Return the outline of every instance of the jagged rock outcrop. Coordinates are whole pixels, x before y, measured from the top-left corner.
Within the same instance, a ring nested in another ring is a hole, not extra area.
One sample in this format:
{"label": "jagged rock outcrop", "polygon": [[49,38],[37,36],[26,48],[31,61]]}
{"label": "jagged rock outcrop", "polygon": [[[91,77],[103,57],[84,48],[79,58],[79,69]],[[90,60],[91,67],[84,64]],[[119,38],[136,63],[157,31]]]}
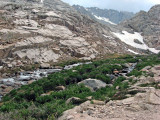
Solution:
{"label": "jagged rock outcrop", "polygon": [[134,16],[134,13],[130,12],[120,11],[120,12],[116,10],[108,9],[102,9],[95,7],[91,7],[85,8],[81,6],[77,5],[73,5],[74,8],[81,13],[88,16],[97,21],[103,24],[118,24],[123,21],[131,18]]}

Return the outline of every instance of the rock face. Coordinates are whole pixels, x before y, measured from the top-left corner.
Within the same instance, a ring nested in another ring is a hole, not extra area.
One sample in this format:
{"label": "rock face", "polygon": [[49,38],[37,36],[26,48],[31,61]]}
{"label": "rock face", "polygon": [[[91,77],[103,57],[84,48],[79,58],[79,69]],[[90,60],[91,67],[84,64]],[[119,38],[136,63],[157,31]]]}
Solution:
{"label": "rock face", "polygon": [[70,110],[65,111],[61,117],[57,120],[65,120],[71,116],[72,116],[72,119],[70,120],[87,120],[85,119],[94,120],[136,120],[142,120],[146,119],[153,120],[159,120],[160,116],[159,112],[160,108],[159,106],[160,104],[160,90],[157,90],[153,88],[148,88],[148,91],[145,93],[138,93],[133,97],[127,98],[123,100],[118,100],[110,101],[104,105],[105,104],[101,101],[94,101],[92,105],[90,102],[91,101],[88,101],[84,103],[79,106],[77,106]]}
{"label": "rock face", "polygon": [[[107,19],[113,23],[118,24],[123,21],[129,19],[134,16],[134,13],[130,12],[126,12],[120,11],[120,12],[115,10],[109,9],[100,9],[95,7],[85,8],[81,6],[77,5],[73,5],[74,8],[81,13],[91,17],[92,18],[98,21],[99,22],[106,24],[109,24],[109,22],[107,22]],[[102,20],[96,18],[98,18],[98,17],[101,18],[106,18]],[[97,17],[95,17],[96,15]]]}
{"label": "rock face", "polygon": [[148,12],[142,11],[136,14],[133,18],[122,23],[122,26],[133,29],[134,30],[138,32],[142,32],[144,36],[144,40],[146,44],[150,47],[152,47],[156,48],[160,50],[160,16],[159,18],[160,14],[160,5],[155,5],[157,6],[152,7]]}

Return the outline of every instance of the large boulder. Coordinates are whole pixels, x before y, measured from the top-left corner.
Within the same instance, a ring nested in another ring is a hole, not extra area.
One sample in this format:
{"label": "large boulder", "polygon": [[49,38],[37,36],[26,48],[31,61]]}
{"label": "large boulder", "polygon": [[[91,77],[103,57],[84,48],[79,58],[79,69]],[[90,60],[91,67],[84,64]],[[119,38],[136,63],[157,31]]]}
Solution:
{"label": "large boulder", "polygon": [[50,64],[46,63],[42,63],[40,66],[41,69],[49,69],[50,68]]}
{"label": "large boulder", "polygon": [[100,80],[94,79],[87,79],[85,80],[84,80],[78,83],[79,84],[83,84],[87,87],[91,89],[91,91],[95,91],[101,88],[107,87],[106,86],[107,84]]}

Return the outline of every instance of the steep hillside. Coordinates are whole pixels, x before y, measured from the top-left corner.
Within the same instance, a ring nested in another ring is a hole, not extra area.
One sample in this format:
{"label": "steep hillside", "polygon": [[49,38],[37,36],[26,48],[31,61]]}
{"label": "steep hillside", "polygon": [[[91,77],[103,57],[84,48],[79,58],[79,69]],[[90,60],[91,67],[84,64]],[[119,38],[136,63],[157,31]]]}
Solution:
{"label": "steep hillside", "polygon": [[0,9],[0,60],[1,58],[0,64],[1,68],[12,68],[24,66],[29,64],[42,63],[50,63],[50,64],[58,62],[65,60],[76,59],[83,59],[88,60],[102,57],[112,53],[131,53],[128,50],[128,46],[115,37],[111,31],[109,27],[102,25],[86,16],[82,15],[76,11],[69,5],[59,0],[46,0],[42,1],[34,0],[8,0],[8,2],[1,0]]}
{"label": "steep hillside", "polygon": [[138,13],[131,19],[122,23],[121,25],[130,29],[132,29],[137,32],[143,33],[145,43],[150,47],[153,47],[159,50],[160,50],[160,5],[155,5],[157,6],[152,7],[148,12],[142,11]]}

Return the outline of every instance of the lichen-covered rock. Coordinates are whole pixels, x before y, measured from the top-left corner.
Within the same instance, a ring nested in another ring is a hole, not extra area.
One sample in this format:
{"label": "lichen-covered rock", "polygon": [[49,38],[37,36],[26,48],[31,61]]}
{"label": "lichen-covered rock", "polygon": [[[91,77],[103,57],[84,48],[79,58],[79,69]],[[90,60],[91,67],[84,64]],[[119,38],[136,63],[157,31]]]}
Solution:
{"label": "lichen-covered rock", "polygon": [[106,87],[106,83],[103,82],[103,81],[95,79],[87,79],[85,80],[84,80],[78,83],[80,86],[80,84],[84,84],[85,86],[89,88],[93,91],[95,91],[101,88],[102,88]]}

